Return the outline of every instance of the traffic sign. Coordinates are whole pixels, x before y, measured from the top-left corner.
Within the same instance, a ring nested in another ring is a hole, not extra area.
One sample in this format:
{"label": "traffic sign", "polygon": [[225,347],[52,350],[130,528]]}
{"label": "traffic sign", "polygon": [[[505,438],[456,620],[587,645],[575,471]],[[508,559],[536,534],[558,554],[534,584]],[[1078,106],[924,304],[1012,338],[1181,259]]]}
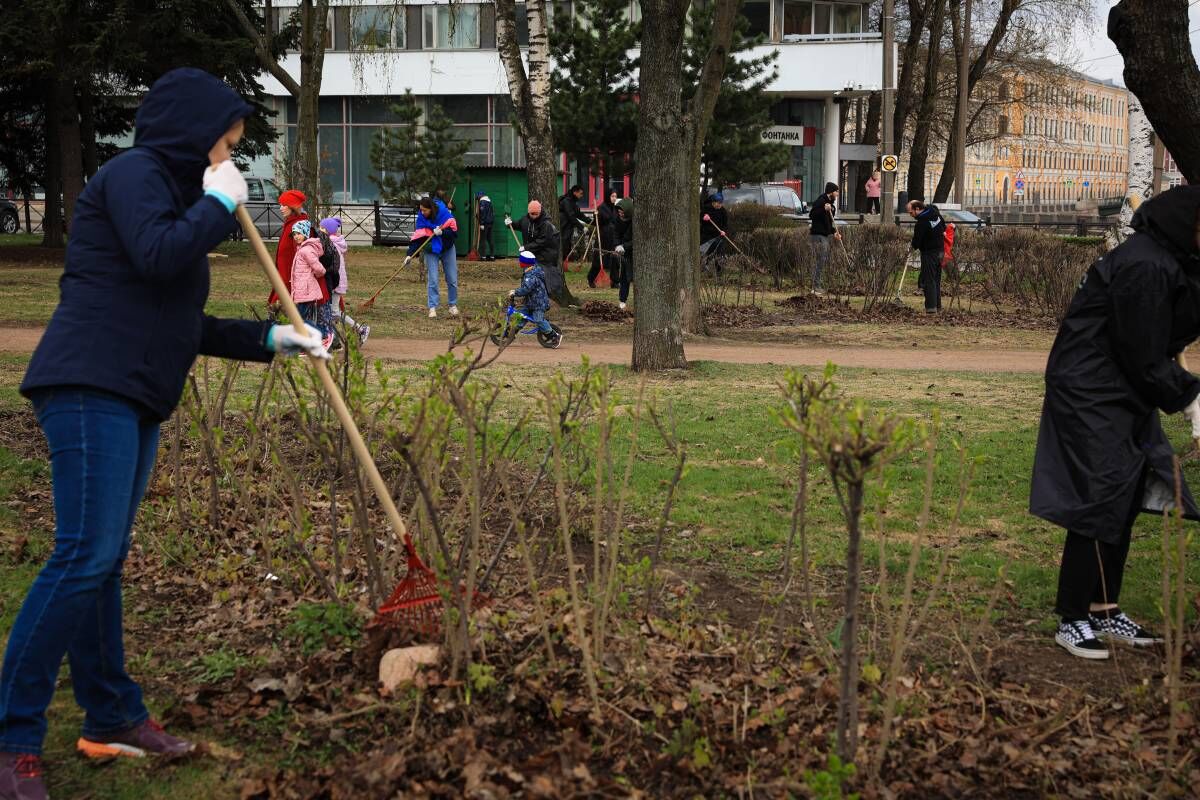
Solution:
{"label": "traffic sign", "polygon": [[898,169],[898,157],[895,155],[884,155],[882,159],[882,172],[895,173]]}
{"label": "traffic sign", "polygon": [[1015,188],[1018,190],[1023,190],[1025,186],[1025,182],[1022,177],[1018,177],[1015,182]]}
{"label": "traffic sign", "polygon": [[1085,180],[1083,183],[1083,185],[1086,189],[1086,187],[1090,187],[1090,182],[1089,180]]}
{"label": "traffic sign", "polygon": [[976,176],[974,181],[976,187],[980,187],[982,185],[982,181],[981,177]]}

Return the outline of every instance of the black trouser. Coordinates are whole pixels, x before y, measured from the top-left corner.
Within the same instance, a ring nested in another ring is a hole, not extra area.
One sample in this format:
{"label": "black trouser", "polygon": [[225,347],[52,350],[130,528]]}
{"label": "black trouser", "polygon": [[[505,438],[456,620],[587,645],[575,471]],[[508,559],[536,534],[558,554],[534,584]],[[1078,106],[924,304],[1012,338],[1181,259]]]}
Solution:
{"label": "black trouser", "polygon": [[867,197],[868,203],[867,213],[872,214],[880,214],[880,197]]}
{"label": "black trouser", "polygon": [[620,262],[619,291],[619,301],[623,303],[628,300],[630,284],[633,282],[633,258],[631,248],[622,256],[617,256],[614,261]]}
{"label": "black trouser", "polygon": [[492,237],[493,229],[493,225],[482,225],[480,237],[480,258],[494,258],[495,252]]}
{"label": "black trouser", "polygon": [[1082,535],[1068,531],[1062,557],[1055,610],[1066,621],[1082,620],[1087,618],[1090,604],[1117,604],[1120,593],[1124,569],[1131,541],[1133,523],[1139,513],[1145,481],[1144,475],[1136,491],[1133,507],[1127,516],[1124,527],[1116,543],[1107,543]]}
{"label": "black trouser", "polygon": [[576,229],[574,225],[562,225],[560,240],[561,256],[564,262],[570,253],[576,237]]}
{"label": "black trouser", "polygon": [[1131,527],[1125,529],[1117,543],[1111,544],[1068,531],[1061,563],[1055,611],[1066,621],[1087,619],[1090,604],[1114,604],[1118,602],[1126,560],[1131,540]]}
{"label": "black trouser", "polygon": [[921,264],[919,284],[924,293],[925,311],[941,311],[941,291],[940,293],[942,251],[927,251],[921,250]]}

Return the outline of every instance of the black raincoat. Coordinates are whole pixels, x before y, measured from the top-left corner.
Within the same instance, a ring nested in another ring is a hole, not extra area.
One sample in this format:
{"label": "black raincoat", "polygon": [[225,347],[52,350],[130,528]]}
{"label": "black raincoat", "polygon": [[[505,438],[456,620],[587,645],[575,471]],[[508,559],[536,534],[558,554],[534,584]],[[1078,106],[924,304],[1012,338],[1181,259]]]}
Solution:
{"label": "black raincoat", "polygon": [[[1030,509],[1033,514],[1084,536],[1112,544],[1121,538],[1134,509],[1155,514],[1174,504],[1173,450],[1160,425],[1159,411],[1176,414],[1200,394],[1200,379],[1178,366],[1174,357],[1200,335],[1200,250],[1196,242],[1197,217],[1200,212],[1200,187],[1178,187],[1144,204],[1133,217],[1134,235],[1089,268],[1060,327],[1047,363],[1045,397],[1033,470]],[[1197,508],[1185,483],[1182,492],[1187,517],[1197,519]]]}

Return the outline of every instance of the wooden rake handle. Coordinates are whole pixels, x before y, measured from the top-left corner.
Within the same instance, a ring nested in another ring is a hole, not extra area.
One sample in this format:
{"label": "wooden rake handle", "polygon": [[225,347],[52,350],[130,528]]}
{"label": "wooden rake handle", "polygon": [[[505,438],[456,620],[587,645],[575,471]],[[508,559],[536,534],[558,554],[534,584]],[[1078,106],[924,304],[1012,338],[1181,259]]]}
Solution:
{"label": "wooden rake handle", "polygon": [[[309,361],[318,374],[331,404],[346,433],[356,458],[364,469],[396,535],[402,539],[407,533],[406,527],[391,497],[387,486],[359,431],[325,359],[310,357]],[[307,329],[298,309],[277,271],[276,267],[246,209],[240,205],[236,208],[236,217],[256,254],[262,268],[284,308],[289,321],[297,332],[307,335]]]}
{"label": "wooden rake handle", "polygon": [[702,221],[709,222],[722,236],[740,255],[745,256],[745,254],[737,244],[728,236],[727,232],[723,231],[711,218]]}

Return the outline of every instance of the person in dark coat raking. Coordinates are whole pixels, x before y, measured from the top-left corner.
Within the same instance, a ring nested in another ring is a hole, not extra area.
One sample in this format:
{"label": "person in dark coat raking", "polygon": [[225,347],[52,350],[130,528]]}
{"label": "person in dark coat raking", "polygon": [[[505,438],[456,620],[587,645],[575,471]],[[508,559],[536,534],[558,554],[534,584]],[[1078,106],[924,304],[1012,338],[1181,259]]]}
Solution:
{"label": "person in dark coat raking", "polygon": [[568,257],[574,244],[575,239],[579,233],[586,229],[588,222],[580,210],[580,203],[584,195],[584,189],[578,185],[573,185],[568,192],[561,196],[558,201],[560,222],[559,226],[560,236],[561,254],[564,261]]}
{"label": "person in dark coat raking", "polygon": [[908,212],[916,221],[910,247],[920,253],[921,265],[918,283],[924,294],[924,307],[926,313],[935,313],[941,310],[941,294],[940,290],[942,262],[944,257],[944,238],[946,226],[937,207],[932,205],[926,205],[922,200],[911,200],[907,207]]}
{"label": "person in dark coat raking", "polygon": [[247,184],[229,157],[253,108],[217,78],[192,68],[167,73],[151,87],[136,114],[134,147],[107,162],[87,184],[76,204],[60,287],[60,301],[31,360],[20,390],[30,400],[49,447],[56,521],[54,551],[28,591],[8,638],[0,679],[0,798],[45,799],[40,760],[49,707],[64,654],[69,661],[73,694],[86,713],[77,747],[86,756],[181,754],[194,746],[168,734],[149,717],[139,686],[125,671],[121,601],[121,570],[130,548],[131,528],[157,453],[159,426],[174,410],[197,354],[251,361],[269,362],[276,351],[327,357],[318,332],[310,327],[305,335],[265,322],[217,319],[204,314],[210,278],[206,254],[236,228],[232,212],[247,199]]}
{"label": "person in dark coat raking", "polygon": [[[1046,369],[1046,390],[1034,464],[1030,500],[1030,512],[1068,530],[1059,575],[1056,609],[1061,618],[1055,640],[1076,657],[1107,659],[1106,639],[1147,646],[1161,640],[1123,614],[1118,604],[1134,519],[1139,512],[1158,513],[1174,505],[1173,450],[1161,427],[1158,412],[1185,413],[1195,429],[1200,423],[1200,380],[1177,364],[1176,356],[1200,335],[1200,186],[1174,189],[1144,204],[1133,217],[1134,235],[1088,269],[1059,329]],[[1196,518],[1197,508],[1185,483],[1182,497],[1186,516]]]}

